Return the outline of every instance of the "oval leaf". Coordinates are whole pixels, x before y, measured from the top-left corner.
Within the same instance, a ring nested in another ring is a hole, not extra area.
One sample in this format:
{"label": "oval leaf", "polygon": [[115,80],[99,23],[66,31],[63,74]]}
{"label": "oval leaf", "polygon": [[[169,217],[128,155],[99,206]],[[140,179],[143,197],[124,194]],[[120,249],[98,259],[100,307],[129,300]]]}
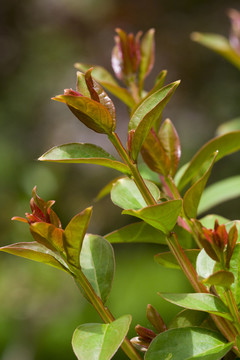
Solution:
{"label": "oval leaf", "polygon": [[142,39],[140,47],[141,53],[141,59],[139,69],[139,87],[142,88],[143,86],[143,82],[146,77],[150,72],[153,66],[154,62],[154,57],[155,53],[154,52],[155,48],[154,37],[155,31],[154,29],[150,29],[144,36]]}
{"label": "oval leaf", "polygon": [[55,162],[68,163],[81,163],[94,164],[112,168],[121,172],[125,174],[130,174],[129,168],[124,164],[118,161],[112,156],[100,147],[92,144],[84,143],[70,143],[54,147],[42,155],[38,160],[43,161]]}
{"label": "oval leaf", "polygon": [[[126,178],[122,178],[117,181],[114,184],[111,191],[111,198],[114,204],[124,209],[132,209],[137,210],[147,206],[147,205],[140,191],[135,183],[132,179]],[[146,185],[156,201],[160,198],[160,191],[156,185],[150,181],[144,180]]]}
{"label": "oval leaf", "polygon": [[189,309],[203,311],[217,315],[225,318],[232,321],[232,317],[230,314],[228,309],[222,301],[218,297],[211,294],[203,293],[178,294],[157,293],[166,300],[176,305]]}
{"label": "oval leaf", "polygon": [[73,349],[76,356],[78,360],[110,360],[116,352],[120,346],[128,332],[131,321],[131,315],[125,315],[116,320],[109,324],[88,324],[80,325],[75,331],[73,335],[72,342]]}
{"label": "oval leaf", "polygon": [[178,313],[170,323],[168,326],[169,329],[175,328],[179,328],[195,326],[201,326],[201,325],[209,315],[205,312],[192,310],[189,309],[185,309]]}
{"label": "oval leaf", "polygon": [[221,160],[220,159],[237,151],[240,150],[240,131],[235,131],[215,138],[206,143],[196,154],[191,161],[179,180],[178,185],[179,190],[182,190],[188,183],[192,178],[198,174],[199,170],[210,155],[218,150],[218,154],[215,161]]}
{"label": "oval leaf", "polygon": [[172,329],[158,335],[152,342],[145,356],[145,360],[154,360],[158,359],[171,360],[191,360],[195,359],[200,360],[220,360],[232,347],[234,343],[226,343],[225,339],[217,333],[206,329],[194,327],[185,327],[187,328]]}
{"label": "oval leaf", "polygon": [[115,261],[114,256],[113,249],[109,242],[102,237],[97,235],[87,234],[84,239],[80,256],[80,263],[81,269],[84,274],[92,286],[97,295],[98,295],[104,303],[107,299],[111,289],[114,276],[115,268]]}
{"label": "oval leaf", "polygon": [[182,208],[182,200],[170,200],[172,201],[167,201],[157,205],[149,206],[145,208],[138,210],[125,210],[121,213],[130,215],[135,216],[145,221],[145,222],[167,234],[172,230],[176,223]]}
{"label": "oval leaf", "polygon": [[234,276],[232,272],[224,270],[220,270],[216,272],[215,272],[207,278],[202,281],[203,283],[211,286],[212,285],[220,286],[224,288],[228,288],[229,289],[231,285],[234,281]]}
{"label": "oval leaf", "polygon": [[204,279],[207,278],[212,275],[216,262],[211,258],[207,254],[205,250],[203,249],[202,249],[199,254],[197,259],[196,266],[196,270],[199,277]]}
{"label": "oval leaf", "polygon": [[[159,264],[167,268],[172,268],[181,270],[181,268],[176,259],[174,255],[170,252],[165,252],[157,254],[154,256],[154,260]],[[199,249],[190,249],[184,251],[186,256],[187,256],[194,268],[196,267],[196,263],[197,257],[200,251]]]}

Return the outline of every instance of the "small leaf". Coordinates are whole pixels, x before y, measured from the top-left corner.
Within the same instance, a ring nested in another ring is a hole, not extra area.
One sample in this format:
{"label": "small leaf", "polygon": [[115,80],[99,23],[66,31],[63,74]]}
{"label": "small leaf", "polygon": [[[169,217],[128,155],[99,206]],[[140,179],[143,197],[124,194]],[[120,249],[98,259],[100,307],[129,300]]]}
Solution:
{"label": "small leaf", "polygon": [[[111,191],[111,198],[114,204],[124,209],[132,209],[137,210],[141,208],[146,207],[147,205],[140,191],[135,183],[132,179],[126,178],[122,178],[115,182]],[[146,185],[156,201],[160,198],[160,192],[157,186],[153,183],[147,180],[144,181]]]}
{"label": "small leaf", "polygon": [[170,302],[176,305],[189,309],[201,311],[205,311],[225,318],[232,321],[232,317],[230,314],[228,309],[222,301],[218,297],[211,294],[203,293],[178,294],[174,294],[158,293],[161,297]]}
{"label": "small leaf", "polygon": [[[157,254],[154,256],[154,260],[159,264],[167,268],[170,268],[177,269],[181,270],[181,268],[173,254],[170,252],[165,252]],[[184,251],[186,255],[194,267],[195,268],[196,267],[196,263],[197,257],[200,251],[199,249],[190,249]]]}
{"label": "small leaf", "polygon": [[172,230],[176,223],[182,208],[182,200],[170,200],[172,201],[167,201],[157,205],[149,206],[139,210],[125,210],[121,213],[127,214],[138,217],[157,229],[163,231],[166,235]]}
{"label": "small leaf", "polygon": [[234,281],[234,276],[232,272],[224,270],[220,270],[216,272],[215,272],[207,278],[202,281],[203,283],[211,286],[212,285],[220,286],[224,288],[228,288],[229,289],[231,285]]}
{"label": "small leaf", "polygon": [[132,148],[132,159],[136,160],[141,147],[147,136],[150,130],[154,125],[155,121],[160,117],[162,111],[172,96],[178,86],[180,82],[176,80],[176,82],[170,84],[157,91],[147,98],[137,107],[132,116],[129,125],[129,130],[136,130],[133,137]]}
{"label": "small leaf", "polygon": [[68,262],[78,268],[80,267],[80,254],[83,240],[87,230],[88,226],[92,213],[92,208],[90,207],[73,217],[67,226],[65,230],[65,235],[64,246],[66,251],[67,257]]}
{"label": "small leaf", "polygon": [[205,312],[193,310],[185,309],[178,313],[170,323],[168,326],[169,329],[175,328],[179,328],[195,326],[200,326],[203,322],[209,315]]}
{"label": "small leaf", "polygon": [[148,304],[147,307],[147,317],[148,321],[152,324],[158,333],[162,332],[167,330],[166,324],[164,322],[162,318],[156,309],[150,304]]}
{"label": "small leaf", "polygon": [[215,161],[221,160],[220,159],[237,151],[240,150],[240,131],[235,131],[215,138],[206,143],[195,155],[190,162],[188,166],[180,178],[178,183],[178,187],[180,191],[187,185],[190,180],[198,174],[199,170],[202,166],[208,157],[215,152],[218,151],[218,154]]}
{"label": "small leaf", "polygon": [[67,104],[70,109],[77,118],[89,128],[93,130],[98,133],[110,134],[114,131],[115,127],[115,123],[110,114],[107,108],[100,103],[91,99],[87,97],[82,96],[58,95],[52,99]]}
{"label": "small leaf", "polygon": [[235,176],[228,178],[215,183],[214,184],[209,186],[204,190],[199,206],[198,210],[198,214],[200,214],[208,210],[217,205],[240,196],[240,176]]}
{"label": "small leaf", "polygon": [[202,249],[199,254],[197,259],[196,266],[196,270],[199,277],[204,279],[207,278],[212,275],[216,262],[211,258],[207,254],[205,250],[203,249]]}
{"label": "small leaf", "polygon": [[0,252],[1,251],[14,255],[28,259],[38,262],[44,263],[51,266],[67,272],[68,274],[69,272],[68,268],[67,270],[67,265],[62,263],[63,262],[59,255],[45,247],[45,246],[36,242],[20,242],[22,243],[17,243],[6,246],[0,248]]}
{"label": "small leaf", "polygon": [[99,165],[109,167],[126,174],[130,174],[130,171],[126,165],[118,161],[112,156],[100,147],[92,144],[84,143],[70,143],[65,145],[56,146],[44,153],[39,159],[41,161],[59,162],[66,163],[86,163]]}
{"label": "small leaf", "polygon": [[158,335],[151,343],[149,348],[145,356],[145,360],[154,360],[158,359],[171,360],[220,360],[232,347],[234,343],[227,343],[225,339],[217,333],[213,331],[201,328],[193,327],[185,327],[187,328],[171,329]]}
{"label": "small leaf", "polygon": [[[134,223],[123,227],[108,234],[104,236],[110,243],[137,243],[135,242],[144,243],[154,243],[166,245],[166,236],[162,231],[158,230],[153,227],[142,221],[140,222]],[[183,228],[175,224],[173,231],[177,234],[178,240],[182,248],[192,248],[194,244],[193,238],[190,233]]]}
{"label": "small leaf", "polygon": [[192,186],[185,194],[183,200],[183,207],[186,214],[189,218],[196,218],[198,206],[204,189],[206,185],[207,181],[209,177],[217,155],[217,153],[215,153],[213,158],[213,160],[211,156],[211,163],[210,165],[202,177],[195,183]]}
{"label": "small leaf", "polygon": [[141,51],[141,59],[139,69],[139,85],[140,89],[142,89],[144,80],[148,74],[149,74],[152,69],[154,62],[154,57],[155,53],[154,52],[155,48],[154,37],[155,31],[154,29],[150,29],[144,36],[141,41],[140,49]]}
{"label": "small leaf", "polygon": [[115,269],[115,263],[113,249],[109,242],[102,237],[97,235],[87,234],[84,239],[80,256],[80,263],[82,272],[84,273],[96,293],[102,300],[104,302],[106,301],[109,295],[112,285]]}
{"label": "small leaf", "polygon": [[125,315],[116,320],[109,324],[88,324],[80,325],[75,331],[73,335],[72,342],[73,349],[76,356],[78,360],[110,360],[114,355],[120,346],[128,332],[131,321],[131,315]]}
{"label": "small leaf", "polygon": [[58,228],[51,224],[43,222],[36,222],[30,225],[30,230],[32,235],[36,241],[50,249],[50,250],[59,252],[60,253],[64,253],[65,251],[63,243],[64,243],[64,230]]}
{"label": "small leaf", "polygon": [[209,48],[219,54],[225,58],[239,69],[240,69],[240,57],[237,52],[233,49],[228,40],[224,37],[220,35],[216,34],[206,33],[207,34],[195,32],[191,35],[192,40],[193,40],[208,48]]}

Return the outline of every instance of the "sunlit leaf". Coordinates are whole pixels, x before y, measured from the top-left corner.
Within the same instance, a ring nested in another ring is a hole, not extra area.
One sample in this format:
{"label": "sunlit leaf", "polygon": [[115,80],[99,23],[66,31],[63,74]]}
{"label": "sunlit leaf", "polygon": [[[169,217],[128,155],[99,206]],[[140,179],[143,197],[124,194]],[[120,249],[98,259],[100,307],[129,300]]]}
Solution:
{"label": "sunlit leaf", "polygon": [[99,165],[115,169],[126,174],[130,174],[129,168],[124,164],[116,160],[115,158],[100,147],[92,144],[84,143],[71,143],[57,146],[56,146],[49,150],[45,153],[38,159],[41,161],[57,162],[66,163],[86,163]]}
{"label": "sunlit leaf", "polygon": [[[140,191],[135,183],[132,179],[126,178],[122,178],[117,181],[114,184],[111,191],[111,198],[114,204],[124,209],[132,209],[137,210],[141,208],[146,207],[147,205]],[[156,201],[160,198],[160,192],[157,186],[153,183],[147,180],[144,181],[146,185]]]}
{"label": "sunlit leaf", "polygon": [[170,360],[220,360],[232,347],[234,343],[227,343],[223,337],[214,331],[196,327],[184,327],[186,328],[171,329],[158,335],[151,343],[149,348],[145,356],[145,360],[155,360],[159,359]]}
{"label": "sunlit leaf", "polygon": [[56,251],[60,253],[64,253],[65,251],[63,243],[64,243],[64,230],[58,228],[51,224],[43,222],[36,222],[30,225],[30,229],[31,233],[35,240],[41,244],[42,244],[51,250]]}
{"label": "sunlit leaf", "polygon": [[234,281],[234,276],[232,272],[225,270],[220,270],[216,272],[215,272],[207,278],[202,281],[203,283],[212,286],[210,285],[220,286],[224,288],[230,288],[231,285]]}
{"label": "sunlit leaf", "polygon": [[114,355],[120,346],[128,332],[131,321],[131,315],[125,315],[114,321],[108,324],[84,324],[79,326],[75,331],[73,335],[72,342],[73,349],[76,356],[78,360],[110,360]]}
{"label": "sunlit leaf", "polygon": [[83,272],[92,286],[97,295],[98,295],[104,303],[107,299],[111,289],[114,275],[115,267],[115,263],[113,249],[110,243],[102,237],[97,235],[87,234],[84,239],[81,251],[80,258],[80,263],[82,272]]}
{"label": "sunlit leaf", "polygon": [[210,155],[218,150],[218,154],[215,161],[221,160],[220,159],[237,151],[240,150],[240,131],[235,131],[215,138],[206,143],[202,148],[198,151],[190,162],[187,168],[181,177],[178,184],[178,188],[181,190],[187,185],[190,180],[198,174],[199,170]]}
{"label": "sunlit leaf", "polygon": [[182,200],[170,200],[172,201],[167,201],[157,205],[149,206],[145,208],[138,210],[125,210],[121,213],[131,215],[139,218],[145,221],[145,222],[167,234],[172,230],[176,223],[182,208]]}
{"label": "sunlit leaf", "polygon": [[[154,260],[159,264],[167,268],[170,268],[177,269],[181,270],[181,268],[173,254],[170,252],[165,252],[157,254],[154,256]],[[197,257],[200,251],[199,249],[192,249],[188,250],[184,250],[185,254],[188,258],[194,267],[196,267],[196,263]]]}
{"label": "sunlit leaf", "polygon": [[218,315],[227,319],[232,320],[232,316],[231,316],[227,307],[218,297],[211,294],[203,293],[173,294],[157,293],[166,300],[176,305],[189,309],[203,311],[217,315]]}
{"label": "sunlit leaf", "polygon": [[216,262],[211,258],[207,254],[205,250],[203,249],[202,249],[199,254],[197,259],[196,266],[196,270],[199,277],[205,279],[203,278],[207,278],[212,275],[215,265]]}
{"label": "sunlit leaf", "polygon": [[184,309],[175,316],[168,326],[169,329],[175,328],[179,328],[195,326],[201,326],[201,325],[205,319],[209,316],[208,313],[200,311],[192,310],[188,309]]}

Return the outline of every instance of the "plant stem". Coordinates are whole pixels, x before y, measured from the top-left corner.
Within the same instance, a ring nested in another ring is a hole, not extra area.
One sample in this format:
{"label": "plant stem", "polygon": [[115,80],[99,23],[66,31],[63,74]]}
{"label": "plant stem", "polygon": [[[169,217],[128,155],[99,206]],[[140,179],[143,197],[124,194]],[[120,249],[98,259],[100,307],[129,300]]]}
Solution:
{"label": "plant stem", "polygon": [[[74,268],[73,270],[76,283],[83,289],[87,296],[89,300],[96,310],[102,319],[106,324],[113,322],[115,320],[109,309],[105,307],[102,301],[97,295],[89,282],[86,277],[81,270]],[[131,360],[142,360],[141,356],[139,354],[135,348],[133,346],[127,337],[125,337],[121,346],[122,349]]]}
{"label": "plant stem", "polygon": [[233,317],[234,321],[234,324],[237,330],[240,335],[240,319],[238,310],[237,305],[231,290],[229,289],[227,289],[224,293],[224,295],[226,299],[228,307],[230,312]]}

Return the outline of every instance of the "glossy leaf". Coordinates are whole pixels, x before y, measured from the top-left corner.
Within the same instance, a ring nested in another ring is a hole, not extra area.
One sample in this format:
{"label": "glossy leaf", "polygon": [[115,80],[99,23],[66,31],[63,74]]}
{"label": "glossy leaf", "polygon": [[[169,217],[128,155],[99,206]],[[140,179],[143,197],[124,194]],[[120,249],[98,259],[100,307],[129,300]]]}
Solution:
{"label": "glossy leaf", "polygon": [[176,130],[173,124],[170,119],[166,119],[163,123],[159,130],[158,135],[160,141],[166,153],[166,154],[170,161],[169,173],[172,177],[175,175],[181,155],[181,150],[180,141]]}
{"label": "glossy leaf", "polygon": [[145,222],[167,234],[172,230],[176,223],[182,208],[182,200],[171,200],[157,205],[149,206],[145,208],[138,210],[125,210],[121,213],[130,215],[135,216],[145,221]]}
{"label": "glossy leaf", "polygon": [[198,210],[198,214],[200,214],[208,210],[217,205],[240,196],[240,176],[235,176],[228,178],[215,183],[206,188],[203,193],[202,196],[199,206]]}
{"label": "glossy leaf", "polygon": [[80,261],[81,269],[94,289],[97,295],[98,295],[104,303],[107,299],[111,289],[114,275],[115,267],[115,263],[113,249],[109,242],[102,237],[97,235],[87,234],[84,239],[80,256]]}
{"label": "glossy leaf", "polygon": [[92,213],[92,208],[90,207],[73,217],[67,226],[65,230],[64,249],[65,247],[68,262],[78,268],[80,267],[80,254],[83,240],[87,230],[88,226]]}
{"label": "glossy leaf", "polygon": [[239,69],[240,69],[240,57],[237,53],[231,46],[228,40],[224,37],[220,35],[216,34],[206,33],[207,34],[195,32],[191,36],[193,40],[208,48],[209,48],[219,54],[225,58]]}
{"label": "glossy leaf", "polygon": [[58,228],[51,224],[43,222],[36,222],[30,225],[30,229],[31,233],[35,240],[41,244],[42,244],[51,250],[56,251],[60,253],[64,253],[65,251],[63,243],[64,243],[64,230]]}
{"label": "glossy leaf", "polygon": [[179,328],[195,326],[201,326],[201,325],[205,319],[209,316],[208,313],[200,311],[192,310],[188,309],[184,309],[175,316],[168,326],[169,329],[175,328]]}
{"label": "glossy leaf", "polygon": [[[122,178],[115,182],[111,191],[111,198],[114,204],[124,209],[132,209],[137,210],[147,206],[147,205],[140,191],[135,183],[132,179],[126,178]],[[156,201],[160,198],[160,192],[157,186],[153,183],[147,180],[144,181],[146,185]]]}
{"label": "glossy leaf", "polygon": [[240,117],[234,119],[221,124],[216,130],[216,135],[218,136],[231,132],[240,130]]}
{"label": "glossy leaf", "polygon": [[219,225],[225,224],[230,221],[229,220],[219,215],[211,214],[210,214],[200,219],[201,224],[205,227],[208,228],[214,228],[215,221],[218,220]]}
{"label": "glossy leaf", "polygon": [[237,151],[240,150],[240,131],[235,131],[215,138],[206,143],[202,148],[198,151],[190,162],[187,168],[179,180],[178,184],[178,188],[181,190],[187,185],[189,181],[198,174],[199,170],[210,155],[218,150],[218,154],[215,161],[221,160],[220,159]]}
{"label": "glossy leaf", "polygon": [[[155,243],[159,244],[166,245],[165,235],[162,231],[158,230],[144,222],[140,221],[141,222],[134,223],[123,227],[108,234],[104,236],[110,243]],[[183,228],[177,225],[172,230],[177,234],[178,240],[182,248],[192,248],[194,244],[193,238],[189,232]]]}
{"label": "glossy leaf", "polygon": [[[117,97],[128,106],[131,108],[135,105],[135,102],[128,90],[124,88],[120,87],[111,74],[104,68],[100,66],[94,66],[92,73],[93,78],[109,91],[115,96]],[[78,70],[86,72],[91,66],[87,64],[80,63],[76,63],[75,66]]]}
{"label": "glossy leaf", "polygon": [[131,154],[134,160],[136,160],[139,152],[150,130],[154,125],[154,123],[159,117],[162,111],[168,102],[178,86],[180,82],[177,81],[166,86],[154,93],[148,97],[137,107],[132,116],[129,125],[129,130],[135,130],[132,143],[132,152]]}
{"label": "glossy leaf", "polygon": [[22,243],[17,243],[6,246],[0,248],[0,252],[1,251],[14,255],[28,259],[38,262],[44,263],[51,266],[67,272],[69,273],[69,271],[66,264],[63,264],[63,262],[59,255],[58,255],[43,245],[36,242],[20,242]]}
{"label": "glossy leaf", "polygon": [[224,288],[228,288],[229,289],[231,285],[234,281],[234,276],[232,272],[225,270],[220,270],[216,272],[215,272],[207,278],[202,281],[203,283],[212,286],[210,285],[220,286]]}
{"label": "glossy leaf", "polygon": [[220,360],[232,347],[234,343],[227,343],[225,339],[216,332],[198,327],[184,327],[186,328],[172,329],[158,335],[152,342],[145,356],[145,360],[154,360],[158,359],[171,360]]}
{"label": "glossy leaf", "polygon": [[215,265],[216,262],[211,258],[207,254],[204,249],[202,249],[199,254],[197,259],[196,266],[196,270],[199,277],[203,279],[207,278],[212,275]]}
{"label": "glossy leaf", "polygon": [[114,355],[120,346],[128,332],[131,321],[131,315],[125,315],[116,320],[111,323],[107,324],[84,324],[79,326],[75,331],[73,335],[72,342],[73,349],[76,356],[78,360],[110,360]]}
{"label": "glossy leaf", "polygon": [[[159,264],[167,268],[170,268],[177,269],[181,270],[181,268],[173,254],[170,252],[165,252],[157,254],[154,256],[154,260]],[[191,249],[189,250],[185,250],[185,253],[188,258],[194,267],[195,268],[196,267],[196,263],[197,257],[200,251],[199,249]]]}
{"label": "glossy leaf", "polygon": [[227,307],[225,305],[218,297],[211,294],[203,293],[178,294],[157,293],[166,300],[176,305],[189,309],[208,312],[213,314],[218,315],[227,319],[232,320],[232,318]]}
{"label": "glossy leaf", "polygon": [[196,218],[198,206],[203,192],[209,177],[217,155],[217,153],[215,153],[210,165],[202,177],[195,183],[192,186],[185,194],[183,200],[183,207],[186,215],[190,218]]}
{"label": "glossy leaf", "polygon": [[154,29],[150,29],[144,36],[141,41],[140,49],[141,53],[141,59],[139,67],[139,87],[142,88],[144,79],[145,79],[152,69],[154,62],[155,48],[154,37],[155,31]]}
{"label": "glossy leaf", "polygon": [[66,163],[83,163],[94,164],[112,168],[118,171],[122,172],[126,174],[130,174],[130,171],[126,165],[116,160],[115,158],[100,147],[92,144],[84,143],[71,143],[57,146],[56,146],[49,150],[45,153],[38,159],[41,161],[57,162]]}
{"label": "glossy leaf", "polygon": [[56,96],[52,99],[64,103],[68,105],[70,109],[77,118],[88,127],[98,133],[111,134],[114,130],[116,125],[114,120],[106,107],[102,105],[102,104],[87,97],[81,96],[61,95]]}

